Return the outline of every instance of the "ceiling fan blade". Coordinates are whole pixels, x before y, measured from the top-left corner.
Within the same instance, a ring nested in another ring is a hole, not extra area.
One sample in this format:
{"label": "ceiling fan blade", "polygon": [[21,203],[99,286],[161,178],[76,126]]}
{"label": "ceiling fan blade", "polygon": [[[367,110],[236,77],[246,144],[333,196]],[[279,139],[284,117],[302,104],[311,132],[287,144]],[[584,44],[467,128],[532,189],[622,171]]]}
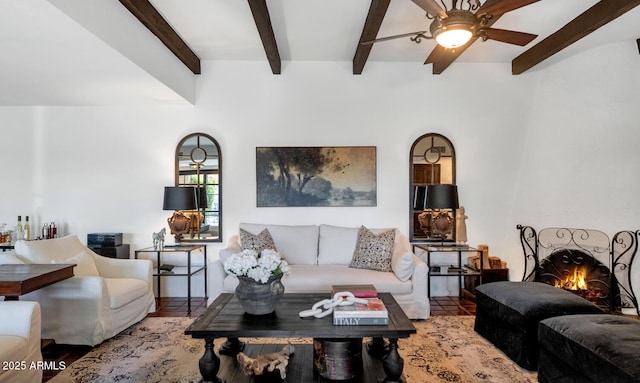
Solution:
{"label": "ceiling fan blade", "polygon": [[436,45],[435,47],[427,58],[424,63],[424,65],[430,64],[434,64],[444,59],[447,54],[447,49],[439,45]]}
{"label": "ceiling fan blade", "polygon": [[[428,32],[424,31],[419,31],[417,32],[408,33],[397,35],[396,35],[369,40],[360,42],[360,44],[364,45],[368,45],[376,43],[381,42],[412,36],[416,36],[419,38],[430,38],[427,36],[423,34]],[[423,36],[418,36],[421,35]]]}
{"label": "ceiling fan blade", "polygon": [[528,5],[537,2],[541,0],[502,0],[481,8],[476,14],[478,15],[487,14],[496,15],[500,15]]}
{"label": "ceiling fan blade", "polygon": [[433,74],[440,74],[450,66],[464,51],[476,41],[478,37],[473,37],[468,43],[460,47],[453,49],[445,48],[439,45],[436,46],[425,61],[424,64],[433,64],[432,71]]}
{"label": "ceiling fan blade", "polygon": [[506,43],[522,46],[526,45],[535,39],[537,35],[528,33],[508,30],[491,28],[483,28],[478,32],[481,37]]}
{"label": "ceiling fan blade", "polygon": [[411,0],[416,4],[428,13],[433,16],[440,16],[441,20],[447,17],[447,15],[444,9],[438,5],[438,3],[434,0]]}

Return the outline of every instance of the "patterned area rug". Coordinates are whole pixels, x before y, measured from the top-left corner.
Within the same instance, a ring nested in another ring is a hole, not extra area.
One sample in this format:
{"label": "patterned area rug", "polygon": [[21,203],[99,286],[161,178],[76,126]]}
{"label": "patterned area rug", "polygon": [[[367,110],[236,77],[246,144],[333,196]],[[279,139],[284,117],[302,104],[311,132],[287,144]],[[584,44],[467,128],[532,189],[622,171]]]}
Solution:
{"label": "patterned area rug", "polygon": [[[51,383],[112,382],[196,382],[201,379],[198,369],[198,360],[204,352],[204,342],[184,335],[184,329],[192,322],[191,318],[173,318],[151,317],[144,320],[95,348],[54,377]],[[537,383],[537,374],[520,368],[473,330],[474,316],[436,316],[424,321],[413,321],[419,332],[408,339],[399,339],[399,351],[404,360],[404,373],[407,383],[486,382]],[[291,343],[309,343],[310,339],[290,339]],[[243,341],[264,343],[270,340],[242,339]],[[215,341],[216,350],[224,339]]]}

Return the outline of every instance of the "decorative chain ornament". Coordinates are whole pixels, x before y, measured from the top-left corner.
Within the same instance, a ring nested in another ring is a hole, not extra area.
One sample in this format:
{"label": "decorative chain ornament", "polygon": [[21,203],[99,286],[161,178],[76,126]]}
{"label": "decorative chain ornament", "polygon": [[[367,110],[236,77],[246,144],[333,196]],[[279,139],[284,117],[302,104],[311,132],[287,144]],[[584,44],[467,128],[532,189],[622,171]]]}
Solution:
{"label": "decorative chain ornament", "polygon": [[334,311],[334,307],[352,305],[355,303],[367,304],[368,300],[361,298],[356,298],[353,293],[347,291],[335,293],[331,299],[326,299],[319,301],[313,305],[311,309],[301,311],[298,315],[302,318],[310,317],[321,318],[328,316]]}

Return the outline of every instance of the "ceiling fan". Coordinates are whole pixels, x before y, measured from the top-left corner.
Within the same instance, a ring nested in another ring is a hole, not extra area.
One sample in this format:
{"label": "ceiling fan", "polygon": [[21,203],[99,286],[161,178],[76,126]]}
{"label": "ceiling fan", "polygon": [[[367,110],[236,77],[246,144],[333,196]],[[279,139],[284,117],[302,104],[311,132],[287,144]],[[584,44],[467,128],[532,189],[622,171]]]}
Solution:
{"label": "ceiling fan", "polygon": [[433,20],[430,25],[429,31],[421,31],[408,33],[361,42],[361,44],[371,44],[409,36],[412,41],[420,43],[421,39],[435,39],[438,44],[431,53],[424,64],[434,63],[434,73],[442,72],[436,70],[436,66],[445,68],[459,56],[465,49],[479,38],[485,41],[489,39],[511,44],[523,46],[535,39],[538,35],[522,32],[492,28],[491,25],[503,14],[536,2],[540,0],[488,0],[481,4],[479,0],[452,0],[450,9],[445,5],[443,0],[429,0],[411,0],[417,5],[427,12],[426,17]]}

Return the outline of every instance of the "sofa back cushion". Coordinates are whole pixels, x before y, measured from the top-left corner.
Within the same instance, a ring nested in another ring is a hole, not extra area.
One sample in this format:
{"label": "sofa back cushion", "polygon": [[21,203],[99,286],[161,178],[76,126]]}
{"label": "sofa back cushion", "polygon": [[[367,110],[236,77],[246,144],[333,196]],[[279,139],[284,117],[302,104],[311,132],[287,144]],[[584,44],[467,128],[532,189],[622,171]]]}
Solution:
{"label": "sofa back cushion", "polygon": [[[356,227],[341,227],[322,224],[319,229],[318,260],[318,264],[326,264],[349,265],[354,255],[358,239],[358,232],[360,228]],[[391,229],[388,228],[374,228],[368,230],[377,235]]]}
{"label": "sofa back cushion", "polygon": [[271,225],[247,223],[240,223],[240,228],[256,235],[266,228],[269,232],[280,255],[290,264],[300,264],[313,265],[317,264],[318,244],[318,225],[300,225],[296,226],[280,225]]}
{"label": "sofa back cushion", "polygon": [[29,263],[49,264],[54,260],[58,261],[75,256],[85,250],[85,248],[76,235],[72,235],[64,237],[46,240],[32,241],[17,240],[15,244],[15,253]]}
{"label": "sofa back cushion", "polygon": [[74,275],[79,277],[84,276],[100,276],[92,256],[85,251],[81,251],[81,252],[72,257],[67,258],[63,259],[55,259],[50,262],[53,264],[75,264],[74,271]]}
{"label": "sofa back cushion", "polygon": [[319,228],[318,263],[321,265],[326,264],[345,265],[349,265],[353,257],[357,241],[358,233],[359,228],[345,227],[341,227],[322,224]]}

